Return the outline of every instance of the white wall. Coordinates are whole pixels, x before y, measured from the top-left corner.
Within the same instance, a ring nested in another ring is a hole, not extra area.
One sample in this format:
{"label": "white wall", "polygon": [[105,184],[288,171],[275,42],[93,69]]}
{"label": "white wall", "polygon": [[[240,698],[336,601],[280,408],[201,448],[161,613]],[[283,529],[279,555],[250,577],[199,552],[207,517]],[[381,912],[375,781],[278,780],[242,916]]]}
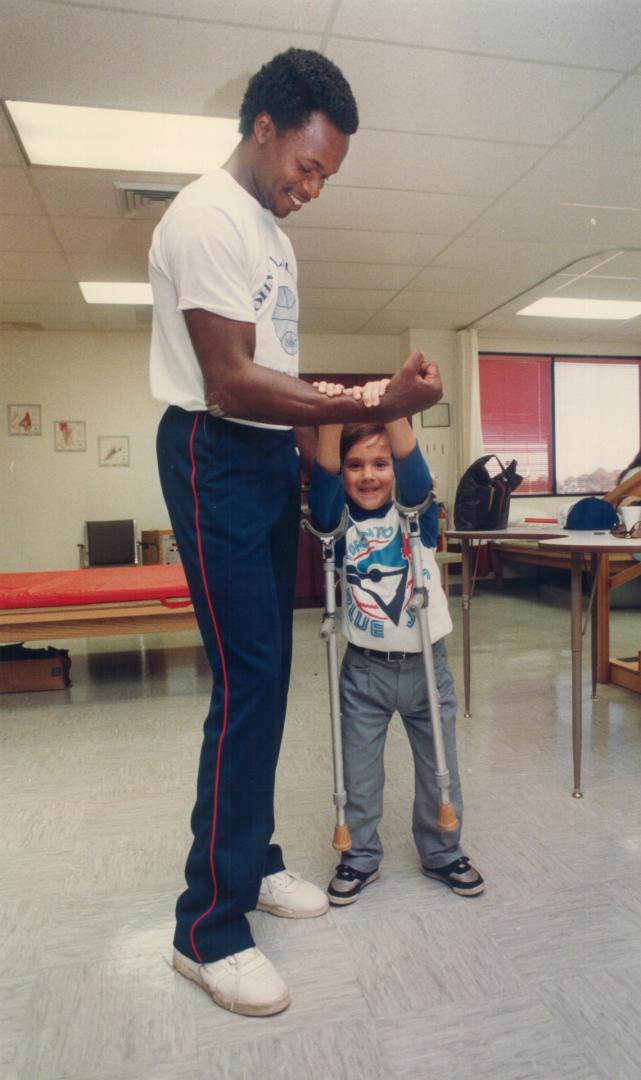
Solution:
{"label": "white wall", "polygon": [[[0,335],[0,368],[2,383],[2,415],[0,419],[0,570],[9,571],[76,568],[78,564],[78,549],[86,520],[134,517],[139,530],[170,526],[158,480],[155,453],[155,434],[163,406],[151,398],[148,387],[148,333],[4,332]],[[313,371],[395,371],[402,357],[398,338],[310,335],[301,337],[302,370]],[[34,403],[42,405],[42,435],[32,437],[8,436],[6,404]],[[98,467],[98,435],[129,435],[131,465],[127,468]],[[56,420],[85,420],[88,447],[85,452],[55,452],[53,427]]]}
{"label": "white wall", "polygon": [[[135,517],[138,528],[161,528],[169,526],[155,467],[155,431],[163,407],[151,399],[147,386],[148,338],[147,333],[6,332],[0,338],[4,414],[0,436],[0,462],[2,481],[2,529],[0,537],[0,567],[4,570],[33,570],[75,568],[78,564],[77,544],[82,540],[85,520]],[[38,437],[8,436],[5,404],[9,402],[41,404],[43,433]],[[131,467],[104,468],[98,466],[98,435],[129,435]],[[56,420],[85,420],[88,446],[85,452],[55,452],[54,447],[54,424]]]}
{"label": "white wall", "polygon": [[457,460],[457,427],[460,420],[460,411],[457,407],[455,369],[457,360],[456,347],[456,333],[452,331],[435,331],[415,329],[410,332],[409,343],[412,349],[421,349],[428,361],[434,361],[439,365],[443,386],[443,401],[450,405],[450,427],[423,428],[420,414],[415,416],[413,422],[414,430],[421,449],[426,457],[433,475],[438,499],[446,503],[450,514],[450,524],[452,524],[453,503],[460,472],[460,464]]}
{"label": "white wall", "polygon": [[407,354],[403,350],[403,340],[400,336],[302,334],[300,346],[300,372],[378,372],[385,374],[396,371]]}

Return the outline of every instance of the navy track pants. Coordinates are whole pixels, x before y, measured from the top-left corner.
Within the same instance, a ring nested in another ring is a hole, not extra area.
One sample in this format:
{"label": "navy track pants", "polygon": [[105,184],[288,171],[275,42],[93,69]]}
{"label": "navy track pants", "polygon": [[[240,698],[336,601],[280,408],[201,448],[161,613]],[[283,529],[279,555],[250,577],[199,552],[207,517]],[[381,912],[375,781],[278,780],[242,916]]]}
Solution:
{"label": "navy track pants", "polygon": [[157,444],[160,479],[214,681],[209,711],[205,720],[195,802],[191,822],[194,840],[184,869],[187,887],[177,901],[175,947],[200,963],[211,962],[254,945],[246,913],[256,907],[261,878],[284,868],[281,849],[271,842],[274,825],[274,783],[286,708],[291,659],[292,619],[300,504],[299,461],[292,432],[250,427],[170,406],[160,421]]}

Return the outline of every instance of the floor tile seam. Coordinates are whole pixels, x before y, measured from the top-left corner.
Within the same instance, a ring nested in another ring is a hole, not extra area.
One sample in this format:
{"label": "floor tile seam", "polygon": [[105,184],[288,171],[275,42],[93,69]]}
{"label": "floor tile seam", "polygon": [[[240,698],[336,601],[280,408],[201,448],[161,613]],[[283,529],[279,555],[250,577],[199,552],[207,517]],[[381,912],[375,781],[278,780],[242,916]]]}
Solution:
{"label": "floor tile seam", "polygon": [[166,952],[160,952],[157,947],[150,951],[136,951],[131,953],[112,955],[94,955],[55,961],[51,963],[39,964],[35,962],[32,968],[33,976],[32,996],[40,991],[41,985],[38,979],[44,975],[50,976],[67,969],[75,970],[81,967],[91,966],[92,971],[109,966],[115,968],[128,964],[132,961],[142,960],[148,963],[155,959],[161,961],[169,970],[173,972],[170,947]]}
{"label": "floor tile seam", "polygon": [[[619,981],[618,977],[623,973],[633,972],[638,973],[641,982],[641,957],[629,961],[623,960],[614,964],[603,963],[594,965],[589,974],[594,976],[595,981],[609,975],[613,976],[615,981]],[[575,997],[571,984],[584,981],[584,973],[574,972],[562,979],[555,975],[553,992]],[[535,987],[535,992],[540,995],[544,989],[540,983]]]}
{"label": "floor tile seam", "polygon": [[[292,994],[292,1002],[286,1012],[275,1018],[258,1018],[259,1024],[252,1024],[251,1020],[236,1014],[228,1014],[222,1018],[222,1022],[212,1027],[204,1026],[196,1020],[196,1050],[199,1061],[206,1055],[211,1054],[212,1041],[217,1041],[218,1035],[223,1035],[225,1040],[223,1050],[239,1045],[253,1045],[268,1044],[276,1039],[280,1045],[289,1040],[298,1040],[311,1031],[318,1031],[324,1036],[329,1030],[347,1028],[350,1032],[356,1022],[374,1023],[364,1001],[359,999],[359,1007],[363,1010],[361,1016],[344,1015],[333,1017],[321,1016],[316,1020],[309,1022],[310,1017],[306,1014],[297,1019],[296,1008],[296,995],[294,990]],[[284,1027],[286,1020],[294,1021],[293,1026]],[[211,1007],[216,1008],[212,1002]]]}
{"label": "floor tile seam", "polygon": [[[515,985],[521,986],[523,982],[523,977],[514,964],[512,958],[505,949],[488,935],[496,952],[492,960],[493,964],[500,962],[502,966],[502,971],[509,971],[513,979]],[[493,1000],[512,1000],[514,993],[514,986],[506,987],[504,991],[493,995]],[[431,925],[428,917],[419,915],[414,912],[408,913],[415,915],[423,925],[426,939],[429,939]],[[441,968],[437,976],[433,976],[437,984],[447,986],[447,972],[445,968]],[[478,992],[478,1004],[488,1000],[487,988],[479,985]],[[465,1005],[474,1004],[477,995],[465,996]],[[365,997],[368,1001],[371,995],[364,983],[360,980]],[[448,999],[451,1005],[455,1004],[460,998],[453,996]],[[372,1008],[375,1019],[380,1019],[381,1015]],[[349,950],[349,941],[346,939],[346,949]],[[469,927],[471,933],[474,928],[471,923]]]}
{"label": "floor tile seam", "polygon": [[[577,1056],[583,1056],[597,1075],[605,1080],[613,1080],[611,1072],[607,1075],[602,1072],[597,1055],[593,1053],[583,1036],[576,1031],[572,1025],[556,1012],[552,1011],[549,1004],[549,996],[545,996],[540,985],[537,990],[544,1005],[557,1025],[562,1028],[566,1036],[570,1038],[577,1049]],[[629,1058],[628,1052],[622,1046],[620,1040],[617,1040],[617,1051],[629,1059],[631,1069],[629,1073],[623,1074],[617,1071],[615,1080],[638,1080],[639,1072],[639,1065],[638,1058]]]}
{"label": "floor tile seam", "polygon": [[[456,1030],[467,1021],[480,1022],[488,1012],[493,1013],[495,1003],[503,1004],[508,1001],[515,1009],[527,1010],[540,1005],[542,1000],[525,985],[520,992],[505,994],[490,998],[484,996],[475,1002],[459,999],[450,999],[425,1007],[409,1010],[405,1009],[401,1014],[375,1014],[376,1021],[381,1024],[398,1024],[402,1034],[403,1027],[426,1021],[433,1025]],[[505,1010],[501,1008],[496,1015],[502,1016]]]}
{"label": "floor tile seam", "polygon": [[[597,905],[602,908],[607,905],[608,910],[612,910],[614,906],[609,895],[610,890],[605,884],[601,893],[592,892],[586,896],[584,885],[564,887],[555,891],[553,915],[561,915],[560,901],[568,901],[563,911],[571,913],[578,910],[581,916],[600,914]],[[532,915],[549,913],[550,897],[546,895],[539,895],[502,902],[502,915],[516,916],[525,919]],[[495,916],[485,907],[480,913],[481,920],[486,921]],[[636,923],[641,919],[641,915],[630,912]]]}

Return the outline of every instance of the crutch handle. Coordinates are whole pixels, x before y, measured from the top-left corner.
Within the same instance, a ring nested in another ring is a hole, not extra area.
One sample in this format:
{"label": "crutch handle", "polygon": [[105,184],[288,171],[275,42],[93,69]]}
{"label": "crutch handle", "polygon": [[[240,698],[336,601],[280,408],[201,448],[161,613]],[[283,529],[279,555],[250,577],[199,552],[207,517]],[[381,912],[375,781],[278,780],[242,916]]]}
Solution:
{"label": "crutch handle", "polygon": [[352,846],[351,839],[347,825],[336,825],[333,838],[332,845],[335,850],[342,852],[350,850]]}
{"label": "crutch handle", "polygon": [[437,818],[437,823],[440,830],[447,832],[457,830],[459,823],[453,806],[450,802],[446,804],[440,803]]}

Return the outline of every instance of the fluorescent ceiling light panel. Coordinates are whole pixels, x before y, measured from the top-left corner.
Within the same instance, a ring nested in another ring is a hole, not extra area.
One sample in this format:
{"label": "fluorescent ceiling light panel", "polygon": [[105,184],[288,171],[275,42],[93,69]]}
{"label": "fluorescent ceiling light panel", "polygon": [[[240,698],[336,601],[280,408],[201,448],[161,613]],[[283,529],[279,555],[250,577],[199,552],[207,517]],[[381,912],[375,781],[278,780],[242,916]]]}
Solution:
{"label": "fluorescent ceiling light panel", "polygon": [[544,297],[518,311],[517,315],[554,318],[617,320],[621,321],[631,319],[641,314],[641,302],[626,301],[552,297]]}
{"label": "fluorescent ceiling light panel", "polygon": [[201,174],[222,165],[240,139],[236,120],[218,118],[10,101],[6,105],[31,164],[68,167],[192,174]]}
{"label": "fluorescent ceiling light panel", "polygon": [[152,305],[153,301],[150,283],[102,282],[80,282],[79,285],[86,303],[97,304],[144,305]]}

